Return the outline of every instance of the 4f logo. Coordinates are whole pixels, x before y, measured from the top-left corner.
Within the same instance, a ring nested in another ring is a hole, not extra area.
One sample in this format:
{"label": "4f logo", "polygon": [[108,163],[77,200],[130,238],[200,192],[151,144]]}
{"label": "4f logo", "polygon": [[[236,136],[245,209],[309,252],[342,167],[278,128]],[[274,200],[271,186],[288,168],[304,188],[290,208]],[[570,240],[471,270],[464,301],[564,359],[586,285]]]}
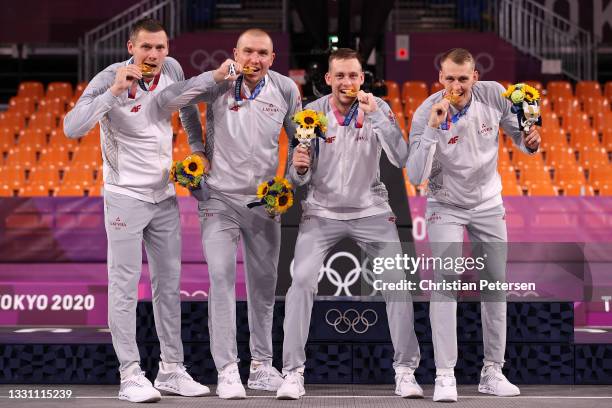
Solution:
{"label": "4f logo", "polygon": [[132,108],[130,112],[135,113],[139,112],[139,111],[141,107],[141,105],[136,105],[133,107]]}
{"label": "4f logo", "polygon": [[458,142],[459,136],[453,136],[449,141],[448,143],[449,145],[454,144],[456,144]]}
{"label": "4f logo", "polygon": [[329,144],[333,143],[336,138],[336,136],[330,136],[332,137],[328,137],[325,139],[325,143]]}

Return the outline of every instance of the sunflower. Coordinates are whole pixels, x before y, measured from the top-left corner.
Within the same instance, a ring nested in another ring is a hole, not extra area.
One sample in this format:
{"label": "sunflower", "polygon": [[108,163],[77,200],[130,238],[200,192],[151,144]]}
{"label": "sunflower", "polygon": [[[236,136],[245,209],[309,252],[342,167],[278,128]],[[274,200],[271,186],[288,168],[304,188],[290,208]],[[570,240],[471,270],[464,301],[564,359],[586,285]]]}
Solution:
{"label": "sunflower", "polygon": [[269,187],[268,182],[264,182],[260,184],[257,189],[257,197],[261,199],[262,198],[263,198],[267,195],[269,191]]}
{"label": "sunflower", "polygon": [[293,194],[290,192],[286,192],[288,193],[283,193],[276,197],[276,203],[275,207],[276,211],[281,214],[286,212],[293,204]]}
{"label": "sunflower", "polygon": [[169,178],[169,179],[171,182],[175,182],[176,180],[176,167],[177,163],[175,162],[174,162],[170,169]]}
{"label": "sunflower", "polygon": [[293,119],[298,125],[304,128],[314,128],[320,125],[319,119],[319,115],[313,110],[308,109],[297,113]]}
{"label": "sunflower", "polygon": [[532,102],[534,101],[539,100],[540,96],[538,90],[528,85],[523,85],[523,90],[525,94],[525,98],[528,102]]}
{"label": "sunflower", "polygon": [[274,183],[279,183],[284,187],[289,190],[291,190],[293,187],[291,183],[286,179],[281,177],[274,177]]}
{"label": "sunflower", "polygon": [[516,85],[510,85],[507,90],[501,95],[505,98],[510,98],[511,94],[516,90]]}
{"label": "sunflower", "polygon": [[184,159],[182,163],[185,173],[189,174],[195,177],[200,176],[204,173],[204,165],[203,161],[201,157],[197,155],[190,155]]}
{"label": "sunflower", "polygon": [[321,132],[324,133],[326,132],[327,128],[328,121],[326,115],[322,112],[318,112],[317,116],[318,116],[319,123],[319,127]]}

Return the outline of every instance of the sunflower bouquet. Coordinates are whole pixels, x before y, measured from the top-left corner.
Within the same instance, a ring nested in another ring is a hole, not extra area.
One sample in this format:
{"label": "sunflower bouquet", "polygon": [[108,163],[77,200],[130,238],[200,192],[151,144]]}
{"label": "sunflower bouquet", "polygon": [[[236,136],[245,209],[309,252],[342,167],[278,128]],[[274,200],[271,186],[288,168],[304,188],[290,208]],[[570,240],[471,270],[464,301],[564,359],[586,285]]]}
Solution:
{"label": "sunflower bouquet", "polygon": [[257,189],[257,197],[261,200],[247,205],[250,208],[263,205],[266,211],[271,218],[284,213],[293,205],[293,186],[284,178],[278,177],[274,177],[274,179],[260,184]]}
{"label": "sunflower bouquet", "polygon": [[300,145],[308,149],[311,145],[311,141],[317,137],[325,138],[323,137],[327,129],[327,118],[323,112],[317,112],[311,109],[307,109],[296,113],[293,117],[293,121],[298,125],[295,137]]}
{"label": "sunflower bouquet", "polygon": [[506,91],[501,95],[505,98],[510,100],[513,105],[511,109],[513,113],[517,114],[519,126],[523,131],[528,132],[529,128],[534,124],[541,126],[542,122],[539,103],[540,97],[539,92],[535,88],[523,83],[510,85]]}
{"label": "sunflower bouquet", "polygon": [[170,172],[170,180],[174,181],[191,190],[196,190],[200,188],[200,184],[203,176],[205,174],[204,163],[201,157],[195,154],[187,156],[184,160],[174,162]]}

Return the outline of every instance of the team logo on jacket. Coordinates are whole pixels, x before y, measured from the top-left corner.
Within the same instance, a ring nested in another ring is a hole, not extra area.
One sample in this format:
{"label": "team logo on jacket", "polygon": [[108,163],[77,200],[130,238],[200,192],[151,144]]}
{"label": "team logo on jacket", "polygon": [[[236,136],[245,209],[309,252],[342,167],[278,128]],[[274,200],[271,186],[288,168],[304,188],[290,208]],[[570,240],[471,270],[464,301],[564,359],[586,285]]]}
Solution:
{"label": "team logo on jacket", "polygon": [[110,225],[116,230],[120,230],[127,227],[127,224],[118,217],[115,220],[110,222]]}
{"label": "team logo on jacket", "polygon": [[396,121],[395,115],[393,111],[390,110],[388,114],[388,117],[391,123],[395,123]]}
{"label": "team logo on jacket", "polygon": [[264,106],[262,109],[262,111],[268,113],[268,114],[272,114],[280,112],[280,108],[272,104],[268,104],[268,106]]}
{"label": "team logo on jacket", "polygon": [[449,145],[452,145],[457,143],[459,139],[459,136],[453,136],[448,142]]}
{"label": "team logo on jacket", "polygon": [[329,136],[331,137],[326,137],[325,142],[326,144],[330,144],[333,143],[336,138],[336,136]]}
{"label": "team logo on jacket", "polygon": [[141,105],[136,105],[133,107],[132,108],[130,112],[135,113],[139,112],[139,111],[141,107]]}
{"label": "team logo on jacket", "polygon": [[493,130],[494,129],[490,126],[484,123],[482,123],[480,129],[478,133],[481,135],[492,132]]}

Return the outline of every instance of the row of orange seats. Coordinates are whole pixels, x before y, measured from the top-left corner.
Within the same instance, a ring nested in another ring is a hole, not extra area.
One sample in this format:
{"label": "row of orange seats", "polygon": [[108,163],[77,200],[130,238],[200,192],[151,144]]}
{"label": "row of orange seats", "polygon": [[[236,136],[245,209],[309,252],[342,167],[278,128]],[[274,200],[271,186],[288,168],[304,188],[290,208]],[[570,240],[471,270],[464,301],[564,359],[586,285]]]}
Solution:
{"label": "row of orange seats", "polygon": [[[569,81],[549,81],[545,89],[542,83],[538,81],[529,80],[524,82],[538,90],[542,96],[546,96],[554,100],[560,97],[570,98],[575,96],[580,101],[591,98],[603,97],[612,102],[612,81],[607,81],[602,92],[601,84],[595,81],[579,81],[576,85],[576,91],[574,92],[572,85]],[[422,81],[406,81],[402,84],[401,89],[397,82],[390,80],[384,80],[387,87],[387,94],[386,99],[390,100],[398,98],[405,102],[410,98],[414,98],[424,100],[430,95],[444,88],[439,82],[434,82],[428,87],[426,82]],[[506,88],[512,84],[510,81],[503,80],[499,82]]]}

